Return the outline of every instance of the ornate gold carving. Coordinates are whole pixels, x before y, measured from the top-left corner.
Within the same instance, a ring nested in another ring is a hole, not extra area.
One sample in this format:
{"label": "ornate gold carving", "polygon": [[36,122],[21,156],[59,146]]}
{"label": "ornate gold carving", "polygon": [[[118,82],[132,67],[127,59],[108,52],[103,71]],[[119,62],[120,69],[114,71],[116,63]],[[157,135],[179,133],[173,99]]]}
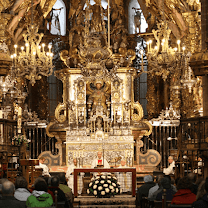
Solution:
{"label": "ornate gold carving", "polygon": [[63,123],[65,120],[66,122],[66,115],[67,111],[66,108],[66,104],[64,103],[59,103],[55,110],[55,117],[58,122]]}
{"label": "ornate gold carving", "polygon": [[148,132],[147,130],[146,133],[145,132],[144,136],[149,136],[152,132],[152,125],[148,122],[150,121],[144,120],[143,119],[143,123],[147,124],[149,128]]}
{"label": "ornate gold carving", "polygon": [[[138,102],[134,103],[133,103],[131,110],[132,110],[132,120],[135,122],[137,122],[141,120],[143,116],[143,109],[140,103]],[[135,110],[138,112],[134,113],[134,111]]]}

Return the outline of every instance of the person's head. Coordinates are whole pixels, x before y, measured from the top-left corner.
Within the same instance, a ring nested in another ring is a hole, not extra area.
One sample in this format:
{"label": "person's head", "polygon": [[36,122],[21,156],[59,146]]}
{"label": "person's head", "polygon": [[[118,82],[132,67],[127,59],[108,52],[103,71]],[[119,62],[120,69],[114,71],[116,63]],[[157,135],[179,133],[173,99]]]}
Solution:
{"label": "person's head", "polygon": [[97,154],[98,158],[101,159],[102,157],[102,152],[99,151]]}
{"label": "person's head", "polygon": [[156,181],[158,184],[160,180],[161,182],[161,179],[165,176],[161,174],[156,177]]}
{"label": "person's head", "polygon": [[55,176],[51,178],[51,186],[56,187],[60,186],[59,185],[60,180],[59,177]]}
{"label": "person's head", "polygon": [[196,181],[196,174],[194,173],[190,173],[186,176],[192,181],[190,182],[195,183]]}
{"label": "person's head", "polygon": [[28,183],[26,179],[27,178],[25,178],[22,176],[18,176],[15,181],[15,189],[22,188],[23,188],[27,189],[28,185]]}
{"label": "person's head", "polygon": [[76,167],[77,165],[77,159],[73,159],[73,163]]}
{"label": "person's head", "polygon": [[63,171],[61,174],[60,172],[58,176],[60,180],[61,185],[62,184],[65,184],[66,183],[66,179],[65,174]]}
{"label": "person's head", "polygon": [[15,188],[14,184],[10,181],[5,181],[4,183],[3,181],[2,188],[2,195],[5,196],[13,196],[14,194]]}
{"label": "person's head", "polygon": [[43,191],[47,192],[48,188],[48,187],[44,179],[40,177],[39,177],[35,180],[34,185],[34,189],[38,191]]}
{"label": "person's head", "polygon": [[6,178],[1,178],[0,181],[0,194],[2,191],[2,184],[6,181],[8,181],[8,179]]}
{"label": "person's head", "polygon": [[173,156],[169,156],[168,158],[168,162],[171,164],[174,160],[173,161]]}
{"label": "person's head", "polygon": [[45,181],[48,186],[49,184],[49,179],[50,177],[45,175],[43,176],[41,176]]}
{"label": "person's head", "polygon": [[40,157],[39,159],[39,163],[43,164],[45,162],[45,158],[44,157]]}
{"label": "person's head", "polygon": [[189,176],[186,176],[180,179],[179,180],[177,184],[177,190],[184,189],[191,189],[192,188],[192,184],[191,180],[187,177]]}
{"label": "person's head", "polygon": [[154,181],[153,180],[153,177],[151,175],[147,175],[145,176],[144,177],[144,181],[145,183],[150,182]]}
{"label": "person's head", "polygon": [[161,186],[164,188],[162,189],[170,189],[171,187],[171,180],[166,177],[164,177],[163,179],[162,177],[160,184],[161,182]]}
{"label": "person's head", "polygon": [[121,160],[121,166],[125,166],[126,165],[126,161],[125,160]]}

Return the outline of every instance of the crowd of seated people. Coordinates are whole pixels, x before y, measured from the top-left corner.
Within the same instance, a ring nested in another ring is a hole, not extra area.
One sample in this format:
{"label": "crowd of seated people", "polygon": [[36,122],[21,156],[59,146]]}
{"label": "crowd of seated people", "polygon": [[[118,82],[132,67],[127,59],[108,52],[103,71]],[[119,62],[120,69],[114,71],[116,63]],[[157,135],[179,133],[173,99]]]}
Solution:
{"label": "crowd of seated people", "polygon": [[208,176],[205,180],[201,177],[196,180],[196,173],[189,173],[188,175],[181,178],[177,178],[173,183],[173,179],[168,175],[159,175],[154,181],[152,176],[148,175],[144,177],[144,184],[137,189],[137,207],[154,208],[158,202],[162,202],[164,198],[164,192],[166,196],[166,201],[171,205],[165,207],[172,206],[183,206],[187,205],[194,208],[208,208]]}
{"label": "crowd of seated people", "polygon": [[50,177],[39,176],[35,181],[31,188],[29,190],[27,181],[24,177],[20,176],[17,177],[14,184],[5,178],[0,179],[0,208],[13,208],[40,207],[54,207],[57,199],[57,203],[62,204],[64,208],[69,208],[73,207],[73,195],[71,189],[67,185],[66,179],[65,177],[65,173],[56,176]]}

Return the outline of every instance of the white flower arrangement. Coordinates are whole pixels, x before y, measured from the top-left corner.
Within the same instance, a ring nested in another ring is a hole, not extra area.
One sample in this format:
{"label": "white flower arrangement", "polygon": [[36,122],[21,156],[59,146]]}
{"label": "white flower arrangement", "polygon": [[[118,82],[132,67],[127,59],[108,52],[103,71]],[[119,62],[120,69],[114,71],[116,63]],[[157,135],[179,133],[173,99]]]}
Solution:
{"label": "white flower arrangement", "polygon": [[96,197],[108,197],[113,196],[120,193],[120,186],[117,181],[117,178],[114,176],[110,174],[106,175],[108,176],[101,175],[101,176],[94,177],[96,178],[91,179],[91,181],[89,185],[89,188],[87,189],[87,193],[90,194],[94,195]]}

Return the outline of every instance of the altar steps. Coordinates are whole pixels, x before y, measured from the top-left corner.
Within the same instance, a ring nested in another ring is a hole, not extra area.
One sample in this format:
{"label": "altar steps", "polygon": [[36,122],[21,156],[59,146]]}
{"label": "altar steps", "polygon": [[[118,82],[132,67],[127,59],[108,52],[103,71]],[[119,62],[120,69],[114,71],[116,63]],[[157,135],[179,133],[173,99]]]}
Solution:
{"label": "altar steps", "polygon": [[74,199],[74,208],[113,208],[136,208],[136,197],[133,197],[129,195],[116,195],[115,197],[107,198],[98,198],[91,196],[80,196]]}

